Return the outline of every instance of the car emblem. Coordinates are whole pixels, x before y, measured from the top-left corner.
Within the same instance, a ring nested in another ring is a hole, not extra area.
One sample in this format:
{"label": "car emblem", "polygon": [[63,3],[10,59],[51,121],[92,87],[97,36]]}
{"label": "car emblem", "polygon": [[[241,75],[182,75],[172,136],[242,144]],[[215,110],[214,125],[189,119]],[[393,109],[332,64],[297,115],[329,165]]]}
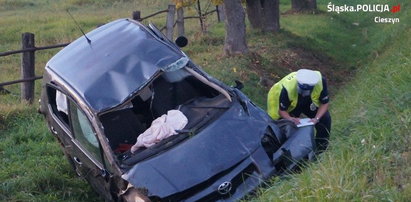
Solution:
{"label": "car emblem", "polygon": [[219,193],[223,195],[227,194],[231,191],[232,187],[232,183],[228,181],[226,181],[224,182],[218,186],[218,190],[217,188],[218,193]]}

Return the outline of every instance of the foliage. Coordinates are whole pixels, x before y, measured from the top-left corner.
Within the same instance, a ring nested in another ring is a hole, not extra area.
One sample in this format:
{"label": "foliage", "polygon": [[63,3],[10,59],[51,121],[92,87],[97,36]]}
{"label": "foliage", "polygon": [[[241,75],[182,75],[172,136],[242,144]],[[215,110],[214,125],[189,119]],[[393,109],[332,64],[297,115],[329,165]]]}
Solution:
{"label": "foliage", "polygon": [[198,1],[196,0],[172,0],[176,6],[177,9],[184,7],[187,7],[192,5]]}
{"label": "foliage", "polygon": [[[188,7],[193,5],[199,0],[172,0],[172,1],[176,6],[177,9],[180,8],[184,7]],[[223,0],[209,0],[213,5],[218,6],[216,5],[221,5],[223,2]]]}

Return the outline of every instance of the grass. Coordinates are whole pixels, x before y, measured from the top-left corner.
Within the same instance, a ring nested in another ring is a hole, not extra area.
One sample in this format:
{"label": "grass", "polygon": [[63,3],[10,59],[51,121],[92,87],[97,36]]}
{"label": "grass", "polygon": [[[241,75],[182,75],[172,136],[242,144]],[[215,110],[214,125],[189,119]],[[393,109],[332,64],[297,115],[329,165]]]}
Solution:
{"label": "grass", "polygon": [[[225,57],[222,53],[225,32],[223,23],[217,24],[212,17],[207,19],[207,33],[200,33],[198,21],[187,21],[187,33],[190,43],[184,50],[194,61],[215,77],[230,85],[237,78],[245,83],[244,92],[258,105],[265,109],[266,95],[270,86],[290,71],[303,67],[319,69],[324,72],[331,85],[332,101],[333,131],[330,149],[320,157],[316,163],[311,164],[300,173],[291,175],[284,179],[272,178],[267,188],[259,190],[259,194],[251,200],[262,201],[376,201],[409,201],[411,197],[411,155],[409,134],[411,94],[409,88],[410,74],[411,42],[410,17],[406,1],[400,1],[402,11],[396,14],[382,12],[381,16],[400,16],[401,22],[394,25],[373,23],[373,17],[381,13],[325,13],[328,1],[318,0],[320,12],[316,14],[282,14],[281,19],[282,30],[278,33],[260,33],[247,25],[247,38],[251,54],[245,56]],[[0,201],[95,201],[100,200],[86,183],[74,174],[55,140],[49,132],[42,116],[36,113],[37,103],[32,106],[19,102],[19,85],[5,87],[13,93],[0,96]],[[89,31],[99,24],[130,15],[133,10],[142,10],[142,16],[167,7],[168,1],[128,0],[109,1],[83,0],[41,0],[37,1],[27,0],[0,0],[0,52],[19,49],[21,32],[35,32],[37,46],[69,42],[81,35],[64,10],[69,9],[84,30]],[[0,58],[0,82],[19,78],[19,55]],[[59,50],[40,51],[36,55],[36,74],[41,75],[44,64]],[[290,7],[289,1],[281,0],[281,11],[286,12]],[[165,15],[153,18],[152,21],[163,26]],[[346,0],[344,4],[355,5],[358,1]],[[36,84],[37,99],[40,91],[40,80]],[[363,3],[386,2],[368,0]],[[185,14],[194,14],[195,10],[191,9]]]}
{"label": "grass", "polygon": [[312,164],[301,173],[292,176],[287,180],[283,181],[274,179],[270,188],[261,191],[258,200],[265,201],[301,201],[322,200],[343,201],[352,200],[357,201],[361,200],[372,201],[409,201],[411,197],[411,157],[409,129],[411,122],[411,93],[409,89],[409,82],[411,78],[410,58],[411,30],[407,30],[399,36],[403,39],[389,46],[383,54],[375,60],[362,68],[352,82],[339,92],[332,103],[333,107],[334,130],[330,150],[321,156],[319,162]]}
{"label": "grass", "polygon": [[[318,162],[310,165],[301,173],[290,176],[287,180],[272,179],[270,188],[260,190],[260,196],[255,200],[262,201],[362,201],[409,201],[411,197],[411,154],[409,130],[410,120],[411,93],[409,89],[409,82],[411,78],[411,47],[411,30],[408,23],[399,27],[389,29],[383,26],[367,26],[368,30],[381,30],[370,36],[370,41],[379,40],[375,43],[366,43],[362,45],[363,49],[368,51],[360,54],[365,60],[359,60],[358,72],[349,83],[344,85],[332,100],[333,128],[333,133],[330,150],[321,156]],[[410,15],[406,12],[402,17],[403,22],[410,21]],[[374,50],[380,54],[375,54]],[[341,52],[337,54],[345,54]]]}

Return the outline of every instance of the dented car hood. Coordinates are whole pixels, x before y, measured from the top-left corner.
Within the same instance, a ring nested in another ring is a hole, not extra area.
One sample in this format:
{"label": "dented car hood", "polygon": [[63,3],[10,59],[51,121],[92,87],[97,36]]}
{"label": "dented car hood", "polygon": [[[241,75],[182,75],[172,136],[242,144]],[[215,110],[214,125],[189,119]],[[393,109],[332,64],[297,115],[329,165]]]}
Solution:
{"label": "dented car hood", "polygon": [[52,58],[46,65],[46,70],[51,71],[58,75],[82,97],[92,110],[97,112],[114,107],[120,104],[135,92],[159,71],[169,71],[181,68],[189,61],[183,53],[160,39],[152,32],[137,22],[127,19],[121,19],[102,26],[86,34],[86,35],[92,42],[88,43],[86,37],[81,37],[63,49]]}
{"label": "dented car hood", "polygon": [[122,177],[129,182],[135,187],[148,189],[150,193],[154,193],[159,197],[166,197],[171,194],[181,192],[204,182],[220,173],[236,166],[261,146],[261,138],[267,126],[267,122],[256,119],[246,113],[240,104],[237,101],[233,106],[216,120],[195,136],[173,148],[161,154],[136,164],[127,172]]}

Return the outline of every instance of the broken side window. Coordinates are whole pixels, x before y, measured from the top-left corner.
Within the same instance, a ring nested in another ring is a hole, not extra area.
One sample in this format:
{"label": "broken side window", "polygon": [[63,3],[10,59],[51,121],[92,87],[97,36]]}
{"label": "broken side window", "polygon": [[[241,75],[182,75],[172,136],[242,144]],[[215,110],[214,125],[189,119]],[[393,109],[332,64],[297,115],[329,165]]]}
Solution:
{"label": "broken side window", "polygon": [[93,130],[92,126],[87,117],[77,106],[77,105],[70,101],[70,115],[74,137],[92,156],[100,162],[102,162],[102,161],[99,142],[94,131]]}
{"label": "broken side window", "polygon": [[67,96],[62,92],[51,86],[47,86],[47,93],[50,107],[52,112],[57,118],[65,127],[69,128],[68,108],[67,101]]}

